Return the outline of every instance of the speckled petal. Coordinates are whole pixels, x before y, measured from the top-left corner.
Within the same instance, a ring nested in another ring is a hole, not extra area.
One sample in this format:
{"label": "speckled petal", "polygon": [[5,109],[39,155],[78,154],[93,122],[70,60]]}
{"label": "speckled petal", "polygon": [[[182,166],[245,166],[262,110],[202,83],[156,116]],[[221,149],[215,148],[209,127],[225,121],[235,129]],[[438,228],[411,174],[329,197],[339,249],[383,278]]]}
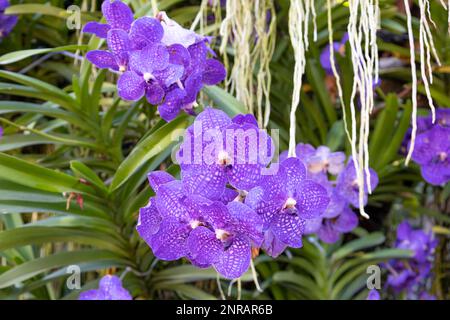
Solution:
{"label": "speckled petal", "polygon": [[219,83],[225,79],[226,77],[226,70],[222,64],[218,61],[214,59],[207,59],[205,65],[205,69],[202,76],[202,82],[207,85],[214,85]]}
{"label": "speckled petal", "polygon": [[272,220],[270,228],[276,237],[282,242],[286,244],[291,247],[297,248],[302,247],[302,236],[304,233],[305,220],[301,219],[298,215],[290,213],[287,211],[282,211],[274,216]]}
{"label": "speckled petal", "polygon": [[126,70],[128,63],[128,52],[130,49],[130,44],[127,32],[120,29],[110,29],[107,34],[107,41],[108,47],[111,51],[119,67],[122,71]]}
{"label": "speckled petal", "polygon": [[151,187],[154,191],[156,193],[161,185],[163,185],[167,183],[175,180],[173,176],[168,173],[164,171],[152,171],[147,175],[149,183]]}
{"label": "speckled petal", "polygon": [[290,196],[292,196],[296,190],[300,187],[301,183],[306,179],[306,169],[304,165],[300,159],[291,157],[283,161],[281,165],[286,174],[287,178],[286,184],[286,188]]}
{"label": "speckled petal", "polygon": [[92,50],[94,51],[89,51],[86,55],[86,59],[96,66],[97,67],[103,69],[103,68],[107,68],[115,70],[118,70],[119,68],[115,59],[113,55],[109,52],[101,50]]}
{"label": "speckled petal", "polygon": [[155,202],[155,198],[150,198],[149,202],[146,207],[141,208],[140,211],[138,221],[136,228],[141,238],[148,243],[150,243],[151,236],[158,232],[162,218],[157,209]]}
{"label": "speckled petal", "polygon": [[169,52],[170,57],[169,62],[173,64],[176,64],[184,66],[184,68],[188,68],[190,64],[190,56],[189,52],[183,45],[179,44],[173,44],[167,48]]}
{"label": "speckled petal", "polygon": [[200,194],[212,200],[219,200],[224,192],[227,183],[227,179],[224,170],[221,169],[220,166],[209,166],[203,165],[201,166],[191,166],[191,168],[187,170],[182,171],[183,184],[185,188],[188,193],[196,194]]}
{"label": "speckled petal", "polygon": [[109,24],[104,24],[93,21],[92,21],[90,22],[89,22],[84,26],[83,31],[85,33],[90,33],[95,35],[100,38],[105,39],[106,39],[108,31],[112,28]]}
{"label": "speckled petal", "polygon": [[192,229],[188,225],[179,223],[178,221],[171,219],[165,219],[161,224],[158,232],[151,238],[150,245],[154,254],[158,259],[171,261],[179,259],[186,256],[189,252],[187,242],[188,237]]}
{"label": "speckled petal", "polygon": [[121,29],[128,32],[130,28],[133,21],[133,14],[131,10],[127,5],[120,1],[115,1],[105,0],[102,5],[102,11],[103,15],[108,23],[113,28]]}
{"label": "speckled petal", "polygon": [[185,219],[189,219],[189,212],[185,205],[181,201],[186,197],[184,191],[183,186],[181,181],[175,180],[159,186],[158,191],[156,195],[156,205],[161,215],[165,218],[173,218],[182,220]]}
{"label": "speckled petal", "polygon": [[262,231],[263,227],[263,222],[260,216],[252,209],[248,206],[242,203],[237,201],[233,201],[228,204],[227,208],[232,218],[236,221],[233,227],[234,231],[245,235],[253,241],[254,246],[259,247],[263,240],[263,235]]}
{"label": "speckled petal", "polygon": [[274,258],[278,257],[287,247],[287,245],[279,240],[273,233],[271,230],[269,230],[265,232],[264,237],[264,241],[262,245],[262,249],[266,252],[266,254]]}
{"label": "speckled petal", "polygon": [[164,103],[157,107],[161,117],[168,122],[176,118],[181,109],[183,105],[182,100],[185,95],[185,91],[180,89],[176,88],[171,91],[167,93],[164,101]]}
{"label": "speckled petal", "polygon": [[296,191],[295,195],[295,199],[297,202],[296,207],[300,216],[305,219],[317,218],[324,212],[328,205],[329,199],[326,189],[319,184],[311,180],[304,180],[299,186]]}
{"label": "speckled petal", "polygon": [[240,277],[244,273],[248,270],[250,264],[251,254],[251,248],[250,244],[248,240],[245,236],[236,236],[232,241],[231,245],[221,254],[218,262],[214,264],[215,269],[224,277],[228,279],[235,279]]}
{"label": "speckled petal", "polygon": [[155,71],[164,70],[168,66],[169,60],[169,53],[165,46],[158,44],[151,44],[142,49],[141,53],[140,62],[141,66],[140,71],[141,69],[142,74],[147,73],[151,74]]}
{"label": "speckled petal", "polygon": [[154,82],[149,85],[147,85],[146,96],[148,102],[153,105],[157,105],[160,104],[164,97],[165,93],[164,89],[158,83]]}
{"label": "speckled petal", "polygon": [[134,21],[132,24],[129,36],[133,44],[136,49],[141,49],[150,44],[160,42],[163,36],[164,31],[160,23],[157,19],[149,17],[141,17]]}
{"label": "speckled petal", "polygon": [[118,81],[117,88],[118,86],[118,93],[120,97],[126,100],[132,101],[136,101],[143,97],[145,93],[145,82],[142,77],[138,75],[132,71],[127,71],[121,75]]}
{"label": "speckled petal", "polygon": [[182,65],[174,64],[168,64],[168,66],[163,70],[155,71],[153,74],[157,80],[158,79],[165,87],[168,87],[176,82],[181,79],[184,73],[184,68]]}
{"label": "speckled petal", "polygon": [[189,250],[189,257],[193,259],[198,263],[202,265],[209,265],[215,263],[218,259],[223,250],[223,245],[221,241],[217,239],[215,233],[207,228],[200,225],[191,232],[187,241]]}

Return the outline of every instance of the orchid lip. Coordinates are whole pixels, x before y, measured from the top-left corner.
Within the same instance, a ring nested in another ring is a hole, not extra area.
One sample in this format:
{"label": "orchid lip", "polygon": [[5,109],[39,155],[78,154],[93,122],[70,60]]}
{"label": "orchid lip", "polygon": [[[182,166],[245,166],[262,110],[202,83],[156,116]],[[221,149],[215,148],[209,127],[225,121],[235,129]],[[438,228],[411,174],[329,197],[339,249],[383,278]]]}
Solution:
{"label": "orchid lip", "polygon": [[228,152],[221,150],[218,154],[218,164],[223,165],[227,165],[231,164],[231,160],[229,156]]}
{"label": "orchid lip", "polygon": [[120,67],[119,65],[119,71],[121,72],[125,72],[126,70],[126,66],[121,65]]}
{"label": "orchid lip", "polygon": [[292,198],[288,198],[285,203],[283,207],[285,209],[294,208],[296,206],[297,202],[296,200]]}
{"label": "orchid lip", "polygon": [[194,229],[200,226],[202,226],[202,223],[201,222],[197,220],[194,220],[190,222],[190,225],[192,229]]}
{"label": "orchid lip", "polygon": [[151,73],[144,73],[143,76],[144,80],[147,82],[155,78],[154,77]]}
{"label": "orchid lip", "polygon": [[226,231],[222,229],[217,229],[215,230],[216,238],[222,241],[224,241],[228,238],[230,234]]}

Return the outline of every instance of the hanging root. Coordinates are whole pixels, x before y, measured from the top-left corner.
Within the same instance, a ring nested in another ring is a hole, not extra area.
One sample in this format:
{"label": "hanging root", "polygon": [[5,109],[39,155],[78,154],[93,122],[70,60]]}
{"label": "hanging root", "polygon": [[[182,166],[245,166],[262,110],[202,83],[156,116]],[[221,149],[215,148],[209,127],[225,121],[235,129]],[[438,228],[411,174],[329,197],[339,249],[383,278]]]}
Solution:
{"label": "hanging root", "polygon": [[[435,25],[431,17],[429,0],[419,0],[418,2],[420,10],[419,39],[420,61],[421,78],[424,85],[425,91],[432,114],[432,122],[435,123],[435,108],[431,94],[430,86],[433,82],[432,66],[431,61],[432,54],[437,64],[442,65],[436,51],[429,23]],[[405,162],[407,166],[411,159],[414,149],[417,132],[417,76],[415,60],[415,51],[414,36],[412,28],[412,20],[411,11],[408,0],[404,0],[405,10],[406,11],[410,49],[412,81],[412,129],[410,146],[408,152]],[[441,3],[448,9],[450,8],[441,1]]]}
{"label": "hanging root", "polygon": [[289,157],[296,157],[296,111],[300,101],[302,82],[302,78],[305,72],[306,60],[305,54],[309,46],[309,35],[308,33],[310,17],[315,15],[314,1],[310,0],[291,0],[291,3],[289,11],[289,30],[292,46],[294,50],[295,65],[294,69],[292,102],[291,106],[290,117],[289,144],[289,149],[288,153]]}
{"label": "hanging root", "polygon": [[[349,4],[350,16],[348,26],[349,42],[351,49],[351,57],[353,66],[354,80],[352,91],[352,98],[350,102],[350,107],[352,123],[350,141],[351,145],[353,162],[355,167],[359,191],[359,204],[360,214],[366,218],[370,218],[364,210],[364,199],[365,185],[367,185],[368,192],[371,193],[371,189],[369,165],[368,141],[370,128],[370,114],[374,107],[374,81],[378,81],[378,52],[376,34],[379,27],[379,10],[378,1],[374,0],[363,1],[361,0],[350,0]],[[355,99],[357,94],[360,102],[360,123],[359,134],[357,134],[356,125],[357,125]]]}
{"label": "hanging root", "polygon": [[[237,99],[242,102],[250,113],[254,113],[254,104],[256,100],[258,123],[267,127],[270,114],[270,98],[271,76],[269,67],[275,47],[276,35],[276,14],[273,0],[250,0],[246,1],[228,0],[226,8],[226,16],[221,25],[220,33],[222,40],[220,51],[226,61],[227,59],[226,50],[229,43],[231,44],[235,57],[227,84],[230,92],[235,94]],[[254,73],[256,73],[256,87],[254,83]],[[264,117],[263,116],[263,103],[265,108]]]}

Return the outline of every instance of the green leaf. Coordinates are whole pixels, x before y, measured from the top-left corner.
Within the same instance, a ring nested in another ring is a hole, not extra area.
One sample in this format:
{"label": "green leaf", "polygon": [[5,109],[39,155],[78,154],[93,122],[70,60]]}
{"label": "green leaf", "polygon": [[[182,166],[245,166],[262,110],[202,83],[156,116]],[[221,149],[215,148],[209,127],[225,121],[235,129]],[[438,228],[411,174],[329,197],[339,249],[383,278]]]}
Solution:
{"label": "green leaf", "polygon": [[89,49],[87,45],[69,45],[53,48],[32,49],[10,52],[1,56],[0,57],[0,65],[5,65],[9,64],[37,55],[44,54],[52,52],[73,51],[81,50],[85,50]]}
{"label": "green leaf", "polygon": [[106,194],[107,194],[108,190],[103,182],[97,175],[97,174],[84,164],[82,162],[74,160],[70,162],[70,167],[74,173],[90,182],[91,183],[102,191]]}
{"label": "green leaf", "polygon": [[111,184],[110,189],[112,191],[118,188],[128,180],[132,174],[140,168],[144,163],[163,151],[173,143],[177,137],[172,137],[173,134],[180,133],[177,131],[185,129],[188,123],[188,120],[186,116],[181,116],[176,119],[168,123],[146,138],[138,143],[131,153],[122,163],[119,167],[115,175]]}
{"label": "green leaf", "polygon": [[123,261],[125,260],[119,258],[114,254],[105,250],[80,250],[82,251],[61,252],[53,255],[40,258],[21,264],[5,272],[0,275],[0,289],[8,287],[12,285],[18,285],[24,281],[49,270],[65,266],[97,261],[98,262],[106,260]]}
{"label": "green leaf", "polygon": [[92,188],[83,184],[77,179],[69,175],[35,165],[18,158],[8,155],[0,153],[0,178],[1,178],[41,190],[53,192],[67,192],[92,193]]}
{"label": "green leaf", "polygon": [[333,262],[334,261],[341,259],[359,250],[375,246],[381,244],[385,241],[385,237],[382,233],[376,232],[377,233],[372,233],[366,236],[352,241],[344,245],[339,249],[333,253],[332,258]]}
{"label": "green leaf", "polygon": [[56,227],[31,226],[29,227],[25,227],[17,228],[0,232],[0,251],[12,248],[15,248],[31,244],[39,244],[53,242],[74,242],[82,244],[90,245],[109,250],[125,257],[129,257],[129,252],[123,247],[124,243],[119,242],[118,240],[100,232]]}
{"label": "green leaf", "polygon": [[214,102],[217,106],[230,116],[234,116],[238,114],[243,114],[248,113],[244,105],[231,95],[221,88],[217,86],[204,86],[203,90]]}

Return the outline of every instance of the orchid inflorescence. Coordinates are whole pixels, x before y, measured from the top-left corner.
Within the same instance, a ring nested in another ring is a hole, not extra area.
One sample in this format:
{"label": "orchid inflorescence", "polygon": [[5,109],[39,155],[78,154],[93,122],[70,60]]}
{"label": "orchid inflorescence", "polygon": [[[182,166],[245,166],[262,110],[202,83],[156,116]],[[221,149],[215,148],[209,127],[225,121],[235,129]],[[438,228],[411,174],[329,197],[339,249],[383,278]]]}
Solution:
{"label": "orchid inflorescence", "polygon": [[[283,152],[280,163],[274,162],[269,166],[274,154],[274,145],[269,135],[259,128],[253,115],[237,115],[232,119],[220,110],[206,108],[186,131],[177,157],[181,170],[181,179],[177,180],[165,171],[153,171],[147,176],[156,196],[150,198],[148,205],[141,209],[137,229],[141,237],[148,243],[156,257],[162,260],[174,260],[186,258],[197,267],[204,268],[212,266],[223,276],[231,279],[240,277],[249,267],[253,255],[261,248],[270,256],[276,257],[288,247],[298,248],[302,246],[302,237],[315,225],[319,226],[312,232],[318,232],[319,236],[329,242],[337,241],[340,232],[348,232],[356,226],[357,218],[348,205],[358,206],[358,189],[355,185],[355,171],[352,160],[345,166],[345,154],[338,152],[332,152],[326,147],[314,148],[308,145],[298,145],[297,157],[288,157]],[[374,189],[377,182],[376,173],[372,171],[372,180]],[[328,174],[337,175],[337,180],[328,180]]]}
{"label": "orchid inflorescence", "polygon": [[396,249],[412,250],[413,257],[407,261],[393,260],[385,265],[389,272],[387,280],[387,286],[393,289],[395,293],[406,292],[409,299],[433,300],[436,298],[427,292],[427,282],[432,276],[432,265],[434,252],[437,246],[438,242],[433,233],[418,229],[413,229],[408,221],[404,221],[397,227],[397,234]]}
{"label": "orchid inflorescence", "polygon": [[6,15],[5,13],[5,9],[10,6],[10,2],[7,0],[0,0],[0,41],[5,37],[9,35],[9,34],[13,29],[17,23],[18,19],[18,17],[13,15]]}
{"label": "orchid inflorescence", "polygon": [[210,39],[182,27],[163,12],[159,12],[155,17],[144,16],[134,20],[132,10],[125,4],[120,1],[113,1],[107,0],[102,3],[102,11],[107,23],[88,22],[82,31],[92,33],[98,37],[106,40],[108,50],[92,50],[87,53],[86,58],[97,67],[110,69],[120,73],[117,85],[119,96],[125,100],[136,101],[145,96],[148,102],[153,105],[157,105],[161,117],[167,121],[173,120],[181,110],[192,113],[195,106],[198,94],[204,85],[213,85],[222,81],[226,75],[226,70],[220,62],[207,56],[215,54],[208,45]]}
{"label": "orchid inflorescence", "polygon": [[[417,123],[417,129],[416,146],[412,155],[412,159],[420,166],[422,175],[425,181],[433,185],[442,185],[450,181],[450,109],[436,109],[436,122],[433,124],[431,116],[419,117]],[[409,130],[403,143],[403,147],[410,145],[411,135],[411,130]]]}

